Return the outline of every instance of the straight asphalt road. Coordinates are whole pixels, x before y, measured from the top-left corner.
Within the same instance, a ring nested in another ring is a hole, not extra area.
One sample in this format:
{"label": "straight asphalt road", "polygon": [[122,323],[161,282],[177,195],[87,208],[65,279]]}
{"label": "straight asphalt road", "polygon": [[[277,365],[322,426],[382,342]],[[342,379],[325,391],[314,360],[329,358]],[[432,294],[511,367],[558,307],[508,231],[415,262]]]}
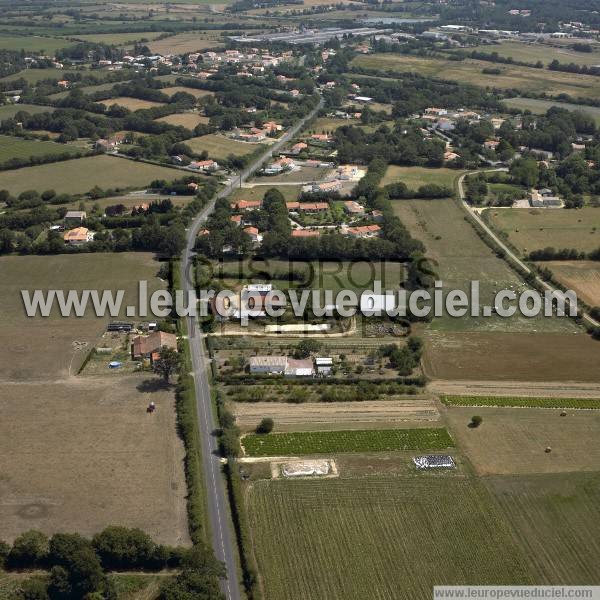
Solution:
{"label": "straight asphalt road", "polygon": [[[219,456],[218,441],[214,434],[217,424],[213,411],[210,385],[209,364],[204,351],[204,337],[195,318],[187,317],[187,328],[195,387],[197,416],[201,443],[202,463],[207,501],[207,513],[212,543],[216,558],[224,563],[226,568],[226,578],[221,581],[222,590],[228,600],[240,600],[241,596],[237,557],[238,549],[230,522],[230,511],[225,483],[222,471],[223,464]],[[314,117],[324,104],[321,97],[318,105],[305,117],[298,122],[237,176],[196,216],[187,231],[187,243],[181,258],[181,280],[185,297],[194,287],[193,266],[194,248],[197,234],[214,208],[216,199],[229,196],[241,183],[258,169],[269,156],[278,151],[303,128],[306,122]]]}

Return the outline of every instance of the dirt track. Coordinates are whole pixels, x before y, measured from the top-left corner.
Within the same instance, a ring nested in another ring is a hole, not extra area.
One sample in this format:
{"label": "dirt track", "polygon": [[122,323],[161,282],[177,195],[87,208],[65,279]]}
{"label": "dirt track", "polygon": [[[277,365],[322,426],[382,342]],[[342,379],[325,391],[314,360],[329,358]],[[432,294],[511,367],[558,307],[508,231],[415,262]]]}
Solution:
{"label": "dirt track", "polygon": [[275,421],[277,430],[330,429],[381,427],[382,423],[398,426],[405,422],[413,426],[419,422],[426,423],[439,420],[440,417],[434,400],[425,396],[416,396],[403,399],[365,402],[331,403],[309,403],[295,404],[266,402],[252,403],[230,403],[241,429],[246,430],[254,429],[263,417],[272,417]]}

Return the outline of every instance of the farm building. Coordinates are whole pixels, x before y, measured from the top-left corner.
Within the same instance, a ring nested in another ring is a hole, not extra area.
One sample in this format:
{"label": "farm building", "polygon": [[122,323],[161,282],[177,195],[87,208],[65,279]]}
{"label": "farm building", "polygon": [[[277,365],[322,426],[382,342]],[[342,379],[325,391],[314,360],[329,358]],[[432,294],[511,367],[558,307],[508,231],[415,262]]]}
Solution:
{"label": "farm building", "polygon": [[64,218],[64,222],[66,226],[77,226],[82,224],[86,220],[87,216],[86,211],[70,210],[66,212]]}
{"label": "farm building", "polygon": [[164,346],[172,349],[177,350],[177,340],[174,334],[159,331],[155,331],[146,336],[139,336],[133,339],[131,350],[133,360],[139,360],[146,358],[152,358],[152,355],[158,352]]}
{"label": "farm building", "polygon": [[287,359],[287,365],[285,369],[285,375],[289,377],[312,377],[314,374],[314,370],[313,363],[311,359]]}
{"label": "farm building", "polygon": [[331,357],[315,357],[315,363],[317,374],[321,376],[329,376],[332,374],[333,360]]}
{"label": "farm building", "polygon": [[453,458],[448,455],[427,455],[423,456],[413,457],[413,461],[418,469],[425,469],[448,468],[455,468],[455,464]]}
{"label": "farm building", "polygon": [[249,358],[250,373],[282,374],[285,372],[288,361],[287,357],[283,356],[255,356]]}

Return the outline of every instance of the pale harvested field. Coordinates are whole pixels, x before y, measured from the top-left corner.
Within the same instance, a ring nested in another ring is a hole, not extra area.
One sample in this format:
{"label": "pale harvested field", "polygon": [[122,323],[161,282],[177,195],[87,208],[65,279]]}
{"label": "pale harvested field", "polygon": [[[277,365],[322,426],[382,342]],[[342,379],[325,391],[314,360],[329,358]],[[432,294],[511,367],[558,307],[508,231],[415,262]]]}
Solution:
{"label": "pale harvested field", "polygon": [[237,418],[237,425],[244,431],[254,430],[263,417],[270,417],[274,419],[277,431],[290,431],[377,428],[383,425],[409,423],[412,428],[419,421],[424,422],[439,421],[439,414],[434,399],[423,396],[412,396],[405,398],[393,400],[339,403],[326,403],[310,402],[299,404],[288,404],[269,402],[230,402],[229,406]]}
{"label": "pale harvested field", "polygon": [[463,332],[445,332],[428,330],[425,336],[426,350],[423,362],[425,373],[432,379],[451,380],[549,382],[600,382],[600,344],[585,333],[571,334],[547,333]]}
{"label": "pale harvested field", "polygon": [[569,289],[574,290],[580,298],[590,306],[600,306],[600,262],[592,261],[552,261],[548,262],[538,263],[539,266],[547,268],[551,270],[558,281]]}
{"label": "pale harvested field", "polygon": [[167,123],[171,125],[184,127],[192,131],[198,124],[208,124],[210,118],[194,113],[176,113],[157,119],[157,121]]}
{"label": "pale harvested field", "polygon": [[[458,407],[450,406],[446,412],[449,428],[458,446],[469,458],[479,475],[506,474],[554,473],[578,471],[597,471],[600,463],[600,414],[593,410],[567,410],[567,416],[561,418],[559,409]],[[477,428],[469,428],[468,424],[473,414],[481,415],[484,422]],[[544,451],[547,447],[553,448],[549,454]]]}
{"label": "pale harvested field", "polygon": [[160,91],[170,97],[179,92],[184,92],[194,96],[194,97],[199,98],[214,95],[214,92],[209,91],[200,89],[192,88],[181,86],[173,86],[171,87],[162,88]]}
{"label": "pale harvested field", "polygon": [[100,102],[103,106],[109,107],[116,104],[125,108],[131,111],[153,108],[159,106],[163,106],[162,103],[135,98],[125,97],[116,97]]}
{"label": "pale harvested field", "polygon": [[161,54],[180,54],[201,51],[209,48],[211,49],[220,47],[223,45],[221,37],[215,32],[190,32],[178,34],[161,40],[154,40],[147,44],[151,52]]}
{"label": "pale harvested field", "polygon": [[[174,396],[172,391],[140,392],[136,388],[148,375],[122,376],[116,374],[100,378],[72,378],[58,382],[4,384],[0,393],[0,453],[3,457],[0,467],[0,539],[10,541],[27,529],[38,529],[50,534],[59,531],[75,531],[89,536],[109,525],[118,524],[144,529],[157,541],[168,544],[189,544],[185,504],[186,488],[182,465],[184,449],[175,432]],[[154,401],[159,409],[152,415],[145,412],[149,401]]]}
{"label": "pale harvested field", "polygon": [[[110,317],[97,318],[90,313],[86,317],[62,319],[57,310],[48,318],[29,318],[25,315],[20,290],[50,289],[67,290],[100,289],[125,290],[125,304],[134,302],[137,297],[138,280],[147,279],[149,291],[158,289],[163,286],[155,276],[160,266],[151,253],[120,253],[116,254],[93,254],[15,257],[0,257],[0,276],[3,282],[0,293],[0,304],[2,308],[3,343],[0,347],[0,380],[25,381],[52,379],[61,379],[77,372],[87,353],[104,330]],[[87,342],[89,349],[77,351],[73,346],[74,341]]]}

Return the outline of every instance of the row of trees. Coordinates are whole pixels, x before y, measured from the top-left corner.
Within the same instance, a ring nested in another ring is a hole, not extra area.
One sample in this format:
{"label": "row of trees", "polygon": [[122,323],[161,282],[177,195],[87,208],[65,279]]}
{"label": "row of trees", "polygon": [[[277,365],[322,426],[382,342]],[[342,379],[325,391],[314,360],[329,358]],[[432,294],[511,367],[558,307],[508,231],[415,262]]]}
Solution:
{"label": "row of trees", "polygon": [[83,598],[102,600],[117,600],[117,592],[113,582],[107,576],[108,572],[117,570],[148,570],[153,571],[175,567],[181,570],[179,574],[165,579],[158,597],[162,600],[170,600],[192,598],[221,599],[218,579],[224,575],[223,566],[215,560],[211,550],[204,545],[196,544],[191,550],[156,544],[144,531],[117,526],[110,526],[89,540],[78,534],[58,533],[49,538],[40,531],[33,530],[26,532],[17,538],[11,546],[0,541],[0,566],[9,569],[41,569],[49,571],[45,577],[36,576],[22,582],[17,596],[23,600],[79,600]]}

